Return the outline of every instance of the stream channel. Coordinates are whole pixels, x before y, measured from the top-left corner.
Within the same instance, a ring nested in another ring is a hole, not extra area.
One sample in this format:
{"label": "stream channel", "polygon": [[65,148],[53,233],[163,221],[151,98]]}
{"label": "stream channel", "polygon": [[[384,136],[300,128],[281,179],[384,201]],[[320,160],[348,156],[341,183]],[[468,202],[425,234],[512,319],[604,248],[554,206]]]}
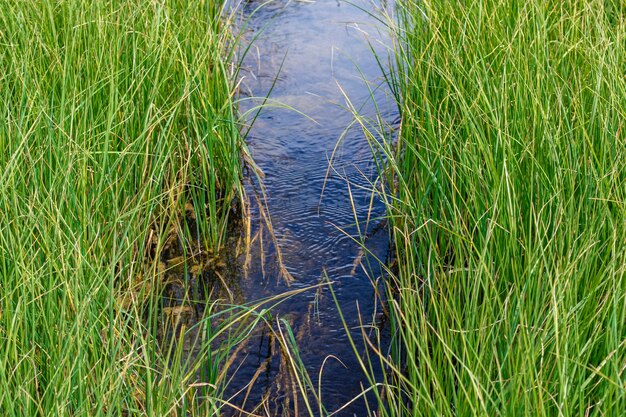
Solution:
{"label": "stream channel", "polygon": [[[375,117],[377,113],[373,98],[383,119],[391,121],[397,118],[397,108],[386,90],[379,65],[371,49],[386,59],[391,42],[372,15],[389,6],[358,0],[353,4],[335,0],[291,1],[279,0],[262,5],[257,1],[244,2],[242,12],[247,23],[246,39],[256,37],[244,61],[242,91],[253,97],[264,97],[271,91],[269,105],[262,110],[248,135],[248,144],[254,161],[264,173],[265,209],[270,215],[272,228],[282,259],[278,257],[258,203],[251,196],[252,236],[257,236],[251,251],[246,277],[240,285],[244,300],[249,301],[319,284],[327,274],[359,349],[363,349],[359,326],[359,313],[365,325],[379,319],[375,288],[371,282],[381,274],[376,262],[365,263],[360,246],[351,237],[358,237],[355,218],[363,235],[368,235],[367,248],[384,261],[388,250],[388,233],[379,224],[385,208],[376,198],[372,203],[371,181],[377,176],[371,150],[359,126],[346,130],[355,118],[346,108],[346,96],[364,117]],[[360,394],[366,382],[340,319],[336,304],[327,288],[310,290],[289,298],[273,309],[272,314],[289,322],[297,339],[299,353],[328,413],[339,409]],[[256,376],[253,389],[241,391],[232,401],[250,411],[265,399],[272,414],[294,414],[293,380],[284,375],[286,366],[272,346],[272,337],[266,332],[243,349],[231,387],[233,396]],[[342,410],[339,415],[365,415],[365,401],[357,400]],[[242,100],[241,111],[259,102]],[[249,185],[248,196],[258,195],[258,187]],[[332,170],[327,170],[338,140],[343,136],[332,161]],[[281,107],[278,103],[291,107],[297,111]],[[301,403],[299,414],[306,414]]]}
{"label": "stream channel", "polygon": [[[364,349],[359,327],[359,313],[364,324],[380,321],[380,307],[372,281],[380,276],[380,266],[363,258],[361,246],[352,239],[359,236],[355,219],[362,235],[367,235],[367,249],[381,260],[386,260],[389,242],[387,230],[379,226],[385,211],[381,202],[372,198],[371,182],[377,175],[370,147],[359,126],[348,129],[355,117],[346,109],[347,97],[363,116],[371,118],[378,114],[386,121],[397,119],[397,108],[385,86],[380,67],[371,48],[386,61],[390,40],[374,15],[393,5],[357,0],[352,4],[336,0],[292,1],[278,0],[259,7],[260,2],[250,1],[242,5],[243,19],[247,21],[245,39],[256,38],[245,58],[242,73],[242,92],[253,97],[264,97],[271,91],[270,100],[254,122],[247,138],[253,160],[264,173],[265,208],[269,215],[282,260],[277,254],[265,222],[251,196],[252,235],[257,237],[252,247],[246,277],[240,285],[244,300],[249,301],[319,284],[327,274],[347,323],[360,350]],[[272,311],[273,316],[289,321],[297,340],[299,353],[328,413],[338,410],[360,394],[368,385],[349,342],[334,301],[328,289],[322,286],[286,299]],[[250,411],[265,399],[272,414],[294,415],[293,381],[285,376],[285,364],[272,346],[272,337],[266,332],[243,349],[231,387],[234,403]],[[365,400],[357,400],[342,409],[337,415],[366,415]],[[241,112],[260,102],[241,100]],[[258,188],[251,184],[247,190],[249,196],[258,195]],[[241,391],[253,378],[255,387]],[[336,149],[330,171],[328,162]],[[300,415],[307,414],[300,403]],[[287,273],[281,272],[281,262]]]}
{"label": "stream channel", "polygon": [[[294,416],[313,415],[367,416],[366,397],[370,407],[376,408],[375,398],[360,395],[369,385],[347,336],[337,308],[338,303],[360,353],[365,352],[360,325],[386,330],[376,289],[383,287],[372,283],[381,276],[381,268],[372,256],[364,256],[358,241],[359,233],[367,236],[366,247],[376,258],[386,261],[389,249],[388,233],[381,220],[385,212],[383,204],[371,195],[372,182],[377,175],[370,148],[352,113],[346,109],[347,97],[362,116],[390,121],[397,120],[397,106],[390,98],[372,48],[386,61],[390,40],[372,15],[391,5],[358,0],[352,4],[335,0],[299,1],[278,0],[270,2],[246,1],[240,5],[244,40],[254,40],[241,68],[241,114],[260,105],[271,90],[270,98],[253,123],[247,139],[252,158],[264,174],[264,194],[251,173],[246,190],[249,200],[251,246],[237,257],[221,276],[235,304],[252,303],[257,300],[296,291],[271,309],[270,325],[260,326],[231,351],[227,390],[224,398],[235,407],[224,407],[223,415],[244,415],[241,410],[258,415]],[[308,411],[284,347],[289,327],[293,333],[299,355],[314,388],[307,391],[313,412]],[[314,397],[319,395],[325,409],[320,410]],[[329,280],[337,300],[336,304],[328,287]]]}

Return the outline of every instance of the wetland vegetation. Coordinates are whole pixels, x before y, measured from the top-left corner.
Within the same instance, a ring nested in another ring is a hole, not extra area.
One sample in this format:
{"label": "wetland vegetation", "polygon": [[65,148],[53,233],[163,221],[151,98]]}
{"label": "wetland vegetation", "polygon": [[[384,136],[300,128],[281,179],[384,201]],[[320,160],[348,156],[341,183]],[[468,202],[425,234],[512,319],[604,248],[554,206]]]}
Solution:
{"label": "wetland vegetation", "polygon": [[626,410],[626,49],[626,8],[619,1],[429,1],[399,0],[395,24],[394,69],[388,80],[400,106],[402,120],[395,143],[381,140],[383,130],[364,124],[379,155],[386,186],[382,197],[386,200],[396,256],[388,289],[388,301],[394,334],[387,364],[392,371],[382,393],[384,416],[618,416]]}
{"label": "wetland vegetation", "polygon": [[[370,192],[385,205],[379,228],[389,230],[393,257],[382,265],[384,314],[373,325],[338,312],[347,334],[344,339],[365,376],[363,416],[619,416],[626,410],[626,41],[626,7],[618,0],[494,0],[450,1],[398,0],[387,17],[378,16],[393,36],[389,56],[376,56],[401,120],[391,128],[384,115],[353,114],[370,144],[378,175]],[[302,415],[344,415],[322,404],[322,371],[330,356],[322,359],[319,375],[310,374],[298,345],[314,321],[296,330],[297,315],[279,314],[271,306],[310,291],[300,287],[261,301],[238,299],[223,262],[238,263],[238,243],[233,244],[233,228],[248,207],[242,183],[244,160],[251,161],[239,126],[235,94],[239,69],[235,66],[237,41],[221,2],[203,1],[15,1],[0,0],[0,397],[0,414],[9,416],[212,415],[240,413],[224,391],[235,355],[248,349],[242,341],[260,328],[272,334],[265,348],[281,354],[282,395],[291,398],[281,412]],[[321,307],[324,291],[340,306],[335,289],[325,281],[314,284],[307,320]],[[198,284],[207,273],[213,277],[231,305],[218,307],[210,297],[211,288]],[[194,285],[201,303],[167,286],[172,275]],[[265,364],[251,370],[244,401],[272,363],[269,355]],[[261,392],[264,405],[254,407],[254,414],[272,415],[277,400]],[[218,255],[225,246],[232,252],[229,260]]]}
{"label": "wetland vegetation", "polygon": [[[161,320],[160,281],[169,267],[159,255],[175,241],[204,254],[215,253],[224,242],[229,221],[240,216],[242,204],[242,154],[245,150],[233,103],[235,72],[229,61],[234,44],[219,2],[188,1],[1,1],[0,8],[0,234],[0,415],[13,416],[177,415],[201,406],[204,414],[215,411],[215,374],[208,375],[198,387],[191,384],[195,369],[167,365],[181,359],[180,350],[156,343]],[[182,218],[194,216],[195,231]],[[201,394],[207,399],[202,403],[187,400]]]}

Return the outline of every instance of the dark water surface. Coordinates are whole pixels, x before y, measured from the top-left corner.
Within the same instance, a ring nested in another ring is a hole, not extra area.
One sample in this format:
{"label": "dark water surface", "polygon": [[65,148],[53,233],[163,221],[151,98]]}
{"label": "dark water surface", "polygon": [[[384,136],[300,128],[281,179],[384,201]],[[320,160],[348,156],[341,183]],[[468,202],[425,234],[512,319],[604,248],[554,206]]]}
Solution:
{"label": "dark water surface", "polygon": [[[380,310],[371,281],[381,273],[375,262],[367,274],[359,263],[361,248],[350,236],[358,237],[356,217],[362,234],[370,234],[366,245],[382,260],[387,256],[388,240],[386,229],[379,227],[384,208],[375,198],[372,204],[370,182],[376,175],[369,146],[358,126],[344,132],[353,121],[353,115],[345,109],[346,95],[364,116],[373,117],[377,114],[365,79],[369,84],[384,120],[396,119],[396,109],[382,86],[381,71],[369,47],[386,57],[389,40],[376,29],[376,20],[354,5],[334,0],[319,0],[314,2],[274,1],[258,9],[260,2],[247,2],[241,6],[244,20],[248,20],[244,37],[251,39],[258,35],[244,61],[241,111],[246,111],[260,101],[244,98],[264,96],[272,89],[271,102],[290,106],[307,115],[277,106],[264,107],[249,133],[248,142],[253,159],[265,175],[265,209],[270,214],[275,240],[271,239],[270,230],[260,213],[257,184],[250,184],[253,245],[247,259],[244,276],[239,284],[240,297],[246,302],[321,283],[326,274],[331,281],[344,315],[362,351],[358,312],[366,325],[376,320]],[[233,376],[228,393],[234,404],[257,414],[290,415],[298,414],[307,415],[302,400],[294,400],[292,389],[296,382],[289,374],[289,366],[280,348],[278,318],[289,322],[298,341],[299,354],[316,389],[320,390],[327,414],[337,410],[357,396],[367,384],[349,342],[328,288],[310,290],[289,298],[272,310],[273,329],[261,330],[241,346],[230,369]],[[365,402],[358,399],[337,415],[365,415]],[[374,14],[382,5],[357,0],[354,4]],[[330,173],[327,177],[329,159],[342,134]],[[278,243],[286,273],[282,273],[274,242]],[[266,409],[254,409],[264,401]]]}

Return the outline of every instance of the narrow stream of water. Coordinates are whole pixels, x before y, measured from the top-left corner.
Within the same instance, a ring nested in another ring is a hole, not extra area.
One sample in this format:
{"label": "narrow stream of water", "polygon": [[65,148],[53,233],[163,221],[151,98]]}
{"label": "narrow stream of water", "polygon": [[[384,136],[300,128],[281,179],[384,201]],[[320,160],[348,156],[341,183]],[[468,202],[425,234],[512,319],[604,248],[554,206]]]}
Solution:
{"label": "narrow stream of water", "polygon": [[[299,111],[273,106],[263,108],[247,137],[254,162],[264,171],[265,208],[270,215],[274,234],[282,255],[282,265],[289,274],[281,273],[281,263],[258,204],[251,198],[252,234],[255,238],[247,264],[247,272],[240,285],[242,300],[249,301],[319,284],[327,273],[348,324],[359,342],[359,313],[365,323],[371,323],[377,314],[375,289],[370,280],[381,274],[374,263],[368,274],[359,264],[361,249],[350,236],[358,236],[355,215],[362,233],[368,233],[367,247],[380,259],[385,259],[388,248],[387,232],[379,223],[385,209],[379,201],[371,201],[370,182],[376,175],[369,146],[359,127],[346,130],[354,116],[344,108],[347,96],[363,115],[373,117],[376,111],[366,83],[370,82],[381,115],[387,120],[395,120],[397,110],[382,86],[381,71],[370,47],[386,58],[389,40],[376,29],[377,20],[360,8],[375,14],[384,5],[358,0],[353,4],[335,0],[299,1],[278,0],[260,7],[261,2],[249,1],[240,6],[247,24],[246,39],[258,36],[244,61],[242,92],[253,97],[265,96],[272,88],[271,103],[282,103]],[[290,322],[297,339],[301,358],[328,411],[337,410],[359,394],[365,381],[329,290],[308,291],[287,299],[272,314]],[[295,405],[289,387],[294,382],[285,377],[286,367],[269,332],[262,333],[239,349],[237,363],[230,367],[237,370],[229,388],[233,403],[248,410],[265,401],[271,415],[294,415]],[[342,410],[338,415],[365,415],[365,403],[360,399]],[[338,139],[345,136],[337,149],[328,177],[328,164]],[[245,111],[259,101],[242,100],[241,110]],[[247,191],[250,197],[259,189],[250,184]],[[252,379],[253,387],[244,388]],[[287,284],[288,274],[294,279]]]}

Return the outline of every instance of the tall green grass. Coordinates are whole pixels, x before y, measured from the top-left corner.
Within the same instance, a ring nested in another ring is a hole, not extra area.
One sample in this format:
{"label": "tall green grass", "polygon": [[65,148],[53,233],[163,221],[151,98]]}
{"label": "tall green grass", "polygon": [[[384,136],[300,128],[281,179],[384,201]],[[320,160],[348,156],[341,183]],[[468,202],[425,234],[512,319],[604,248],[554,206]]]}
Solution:
{"label": "tall green grass", "polygon": [[[221,2],[163,0],[159,1],[126,0],[81,2],[65,1],[0,1],[0,243],[0,413],[4,416],[175,415],[194,392],[192,375],[166,363],[174,359],[164,357],[155,341],[157,296],[147,303],[123,301],[123,290],[130,288],[136,302],[151,298],[159,280],[158,252],[172,232],[183,240],[197,237],[205,251],[216,250],[224,243],[228,221],[242,197],[240,156],[244,146],[236,125],[232,96],[234,73],[228,64],[234,43],[221,18]],[[187,230],[181,220],[188,202],[195,208],[198,230]],[[219,404],[209,398],[202,413],[214,413]],[[190,409],[200,407],[197,402],[190,402]]]}
{"label": "tall green grass", "polygon": [[444,1],[400,0],[397,5],[395,68],[389,80],[403,115],[396,146],[378,141],[376,145],[386,169],[387,199],[397,263],[389,288],[389,302],[394,333],[382,412],[391,416],[617,416],[626,413],[626,108],[626,7],[620,1],[534,0],[523,2],[504,0]]}

